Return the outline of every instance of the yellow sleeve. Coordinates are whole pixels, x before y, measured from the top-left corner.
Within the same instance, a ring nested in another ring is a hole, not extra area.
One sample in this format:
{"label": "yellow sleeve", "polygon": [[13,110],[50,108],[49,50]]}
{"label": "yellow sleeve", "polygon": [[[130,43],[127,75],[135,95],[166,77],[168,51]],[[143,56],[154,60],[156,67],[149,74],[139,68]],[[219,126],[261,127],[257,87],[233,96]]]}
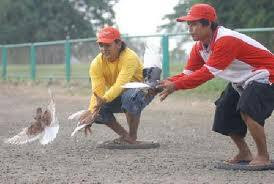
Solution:
{"label": "yellow sleeve", "polygon": [[124,61],[122,61],[122,66],[117,78],[116,81],[112,87],[108,89],[103,97],[107,102],[110,102],[120,95],[122,93],[123,89],[121,86],[131,81],[132,77],[133,77],[138,66],[138,62],[139,62],[138,58],[131,57],[129,58],[124,58]]}
{"label": "yellow sleeve", "polygon": [[96,58],[91,62],[90,66],[89,73],[91,81],[92,90],[92,94],[90,100],[89,110],[92,111],[94,107],[96,104],[96,99],[94,95],[95,92],[97,95],[102,97],[105,93],[105,88],[106,90],[105,84],[105,80],[103,76],[102,67],[99,62],[97,62]]}

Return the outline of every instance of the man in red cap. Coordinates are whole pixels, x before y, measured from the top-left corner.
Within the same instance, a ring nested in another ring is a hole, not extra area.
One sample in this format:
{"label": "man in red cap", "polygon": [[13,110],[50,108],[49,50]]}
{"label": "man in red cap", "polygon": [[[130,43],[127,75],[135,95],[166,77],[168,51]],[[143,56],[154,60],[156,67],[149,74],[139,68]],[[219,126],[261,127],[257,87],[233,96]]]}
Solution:
{"label": "man in red cap", "polygon": [[[235,164],[242,162],[249,162],[249,166],[262,166],[270,164],[269,155],[267,149],[266,138],[264,130],[264,122],[272,114],[274,107],[274,55],[261,44],[248,36],[220,26],[216,23],[217,17],[215,9],[211,6],[207,4],[195,4],[190,9],[187,15],[177,19],[178,22],[186,21],[188,25],[190,33],[194,41],[197,41],[193,47],[188,60],[187,64],[182,73],[160,82],[162,83],[158,86],[165,89],[160,94],[161,102],[170,94],[177,90],[182,90],[194,88],[217,76],[230,82],[220,98],[215,102],[216,106],[215,116],[213,130],[224,135],[230,136],[240,152],[237,155],[227,160],[228,163]],[[257,154],[253,156],[244,138],[248,128],[256,144],[257,150]]]}
{"label": "man in red cap", "polygon": [[[154,96],[145,94],[142,90],[132,89],[125,90],[121,87],[128,82],[139,82],[143,81],[143,66],[141,61],[135,52],[127,47],[124,41],[122,41],[118,30],[112,27],[105,27],[98,33],[97,40],[100,52],[91,63],[89,72],[91,80],[92,90],[92,95],[90,101],[89,110],[80,117],[80,122],[83,124],[90,124],[86,128],[86,132],[90,131],[90,127],[93,122],[106,125],[119,135],[120,137],[112,142],[110,143],[124,144],[128,143],[133,144],[137,143],[137,133],[141,112],[144,108],[144,107],[150,103]],[[125,130],[117,121],[113,113],[121,113],[121,111],[125,113],[127,121],[129,127],[129,131]]]}

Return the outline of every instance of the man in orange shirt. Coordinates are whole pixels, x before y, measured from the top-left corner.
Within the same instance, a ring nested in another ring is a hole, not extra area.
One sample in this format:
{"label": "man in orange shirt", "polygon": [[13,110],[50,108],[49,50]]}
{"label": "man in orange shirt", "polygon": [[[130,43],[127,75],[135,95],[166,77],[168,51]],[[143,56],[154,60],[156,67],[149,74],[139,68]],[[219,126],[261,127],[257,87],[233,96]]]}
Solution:
{"label": "man in orange shirt", "polygon": [[[123,142],[126,143],[135,144],[137,140],[137,132],[140,121],[141,112],[145,106],[149,104],[154,97],[155,96],[145,94],[142,90],[136,89],[128,89],[126,90],[121,87],[128,82],[139,82],[143,81],[143,65],[136,53],[132,50],[126,47],[125,42],[121,40],[120,34],[118,30],[112,27],[106,27],[99,32],[97,42],[99,46],[100,52],[91,63],[89,72],[91,80],[92,90],[92,94],[89,107],[89,110],[80,117],[80,122],[83,124],[89,124],[85,131],[87,132],[93,122],[106,125],[119,135],[121,137],[113,141],[119,143]],[[124,129],[117,121],[113,114],[125,112],[125,114],[129,128],[129,132]]]}

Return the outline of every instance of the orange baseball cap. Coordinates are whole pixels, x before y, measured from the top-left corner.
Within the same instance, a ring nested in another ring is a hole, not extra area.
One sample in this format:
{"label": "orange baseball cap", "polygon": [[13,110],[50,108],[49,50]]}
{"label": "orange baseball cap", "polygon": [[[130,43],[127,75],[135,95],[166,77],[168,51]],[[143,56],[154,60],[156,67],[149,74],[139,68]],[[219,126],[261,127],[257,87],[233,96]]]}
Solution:
{"label": "orange baseball cap", "polygon": [[178,22],[189,21],[196,21],[202,19],[206,19],[210,21],[216,21],[217,19],[216,11],[215,11],[214,7],[213,7],[208,4],[198,3],[200,4],[195,4],[191,7],[186,16],[183,16],[176,19]]}
{"label": "orange baseball cap", "polygon": [[111,27],[106,27],[99,31],[99,32],[97,36],[97,42],[106,43],[111,43],[117,39],[120,39],[120,33],[118,29]]}

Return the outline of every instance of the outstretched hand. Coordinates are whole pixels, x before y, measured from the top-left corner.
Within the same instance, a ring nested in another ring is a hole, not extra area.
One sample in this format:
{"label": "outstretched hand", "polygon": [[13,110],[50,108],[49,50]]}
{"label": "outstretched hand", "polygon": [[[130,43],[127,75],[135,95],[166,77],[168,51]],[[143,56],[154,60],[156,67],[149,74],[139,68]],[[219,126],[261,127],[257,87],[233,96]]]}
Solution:
{"label": "outstretched hand", "polygon": [[158,88],[163,89],[163,91],[159,94],[160,98],[160,101],[162,101],[166,99],[166,97],[175,91],[175,84],[167,80],[162,80],[164,81],[160,81],[159,83],[160,84],[155,87]]}
{"label": "outstretched hand", "polygon": [[85,135],[87,135],[91,133],[91,129],[90,128],[92,124],[95,120],[99,113],[102,106],[102,105],[106,103],[104,99],[100,98],[95,92],[94,95],[96,98],[96,106],[95,104],[94,108],[92,112],[88,110],[89,111],[87,111],[82,115],[81,116],[79,119],[80,124],[87,124],[87,126],[85,128]]}

